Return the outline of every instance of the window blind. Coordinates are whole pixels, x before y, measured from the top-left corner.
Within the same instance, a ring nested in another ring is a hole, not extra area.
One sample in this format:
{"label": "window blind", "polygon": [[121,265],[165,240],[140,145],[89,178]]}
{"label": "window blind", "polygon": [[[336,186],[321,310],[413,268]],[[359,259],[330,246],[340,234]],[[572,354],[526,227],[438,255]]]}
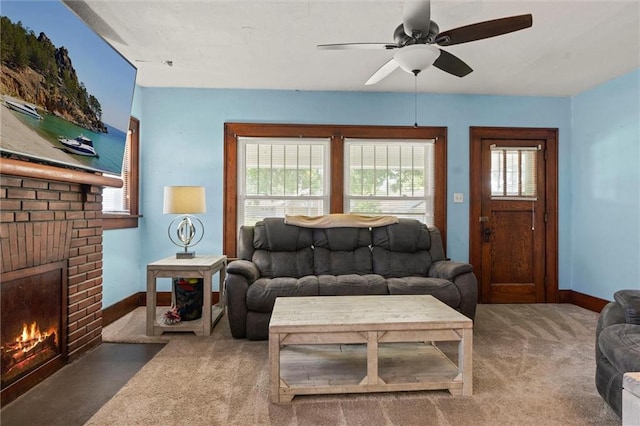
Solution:
{"label": "window blind", "polygon": [[131,147],[131,131],[128,130],[125,145],[125,149],[123,157],[123,162],[120,176],[114,175],[108,175],[112,177],[121,178],[123,182],[123,186],[120,188],[106,187],[103,190],[103,199],[102,210],[106,213],[130,213],[130,187],[131,165],[130,155]]}
{"label": "window blind", "polygon": [[270,138],[238,137],[238,224],[251,225],[265,217],[282,217],[286,214],[315,216],[329,213],[329,138]]}
{"label": "window blind", "polygon": [[535,199],[537,196],[537,156],[539,151],[539,147],[500,147],[492,144],[491,149],[491,194],[492,198],[510,198]]}
{"label": "window blind", "polygon": [[366,139],[347,138],[345,142],[345,190],[344,201],[345,211],[354,213],[374,215],[394,215],[400,217],[417,219],[430,225],[434,224],[435,195],[434,150],[435,140],[400,140]]}

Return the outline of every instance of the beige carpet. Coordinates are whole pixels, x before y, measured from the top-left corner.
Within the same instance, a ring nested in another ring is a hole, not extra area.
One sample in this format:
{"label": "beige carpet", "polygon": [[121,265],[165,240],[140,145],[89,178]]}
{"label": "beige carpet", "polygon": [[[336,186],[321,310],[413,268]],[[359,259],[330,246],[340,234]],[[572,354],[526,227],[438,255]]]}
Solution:
{"label": "beige carpet", "polygon": [[[594,338],[597,314],[569,304],[535,305],[479,305],[474,332],[474,396],[456,397],[442,391],[296,397],[290,404],[277,405],[269,402],[268,352],[267,343],[232,339],[225,316],[217,325],[211,337],[197,337],[193,335],[162,335],[162,339],[169,343],[106,404],[89,420],[88,425],[365,425],[615,425],[621,421],[598,395],[595,386]],[[103,330],[111,341],[144,341],[144,308],[139,309]]]}

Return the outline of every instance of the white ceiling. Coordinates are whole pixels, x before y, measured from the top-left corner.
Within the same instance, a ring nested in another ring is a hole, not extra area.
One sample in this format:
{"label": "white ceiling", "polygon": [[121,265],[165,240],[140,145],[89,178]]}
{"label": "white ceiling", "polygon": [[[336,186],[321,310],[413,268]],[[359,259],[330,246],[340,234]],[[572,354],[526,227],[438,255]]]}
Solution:
{"label": "white ceiling", "polygon": [[[393,42],[393,30],[401,23],[402,1],[382,0],[355,1],[307,0],[264,1],[248,0],[223,1],[161,0],[106,1],[102,0],[70,1],[65,2],[138,68],[138,84],[142,86],[169,87],[410,92],[414,90],[413,76],[399,69],[375,86],[365,86],[364,82],[391,57],[394,51],[318,51],[316,44],[351,42]],[[475,70],[469,75],[460,79],[432,67],[418,75],[419,92],[513,95],[571,96],[640,67],[640,0],[626,1],[566,1],[494,0],[472,1],[432,0],[431,19],[439,25],[441,31],[486,20],[528,13],[533,14],[533,28],[493,38],[444,48],[462,59]]]}

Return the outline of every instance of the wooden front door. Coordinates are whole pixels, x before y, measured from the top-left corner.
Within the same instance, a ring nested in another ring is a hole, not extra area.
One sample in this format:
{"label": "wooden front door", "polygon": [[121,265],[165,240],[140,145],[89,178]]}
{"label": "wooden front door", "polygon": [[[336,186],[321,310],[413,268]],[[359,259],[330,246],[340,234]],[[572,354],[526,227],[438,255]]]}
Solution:
{"label": "wooden front door", "polygon": [[479,282],[480,301],[484,303],[529,303],[557,301],[557,231],[556,227],[557,157],[557,134],[556,130],[540,129],[471,128],[471,159],[470,258]]}

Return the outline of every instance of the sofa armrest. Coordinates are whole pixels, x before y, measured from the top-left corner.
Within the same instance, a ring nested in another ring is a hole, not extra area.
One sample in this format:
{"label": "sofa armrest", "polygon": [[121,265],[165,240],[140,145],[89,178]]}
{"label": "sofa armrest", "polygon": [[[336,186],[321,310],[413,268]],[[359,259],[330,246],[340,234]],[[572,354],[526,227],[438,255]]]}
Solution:
{"label": "sofa armrest", "polygon": [[227,265],[225,285],[226,291],[227,315],[232,336],[235,338],[246,338],[246,320],[248,309],[246,302],[246,298],[247,292],[250,286],[260,275],[259,271],[256,265],[249,261],[245,260],[236,260],[231,262]]}
{"label": "sofa armrest", "polygon": [[596,362],[599,362],[602,357],[603,356],[599,346],[599,338],[601,331],[612,325],[625,323],[625,313],[623,308],[617,302],[613,301],[604,306],[600,313],[597,321],[595,337],[595,344]]}
{"label": "sofa armrest", "polygon": [[431,266],[428,273],[430,277],[444,279],[452,282],[457,287],[460,294],[460,300],[459,311],[471,319],[475,320],[476,309],[478,297],[478,285],[477,280],[473,272],[473,268],[471,264],[460,262],[455,262],[447,260],[435,261]]}
{"label": "sofa armrest", "polygon": [[473,272],[473,268],[470,264],[461,262],[446,261],[438,261],[433,263],[430,268],[428,273],[430,277],[439,278],[448,280],[452,281],[458,276],[466,273]]}
{"label": "sofa armrest", "polygon": [[245,260],[236,260],[229,263],[226,268],[226,274],[238,274],[244,276],[250,285],[252,283],[260,277],[260,272],[257,267],[253,262]]}

